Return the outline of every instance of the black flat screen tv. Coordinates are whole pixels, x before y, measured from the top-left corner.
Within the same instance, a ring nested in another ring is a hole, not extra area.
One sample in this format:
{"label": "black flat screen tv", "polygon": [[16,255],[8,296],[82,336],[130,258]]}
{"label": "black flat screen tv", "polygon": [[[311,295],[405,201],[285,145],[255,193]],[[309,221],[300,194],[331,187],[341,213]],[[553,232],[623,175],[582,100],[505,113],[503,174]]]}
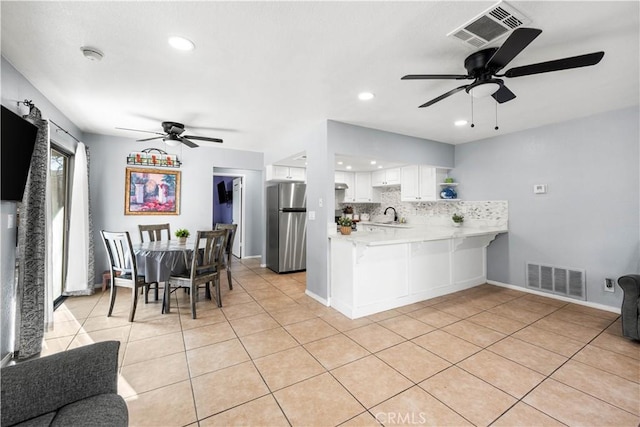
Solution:
{"label": "black flat screen tv", "polygon": [[227,191],[225,182],[223,181],[224,182],[219,182],[217,185],[218,199],[220,204],[232,202],[232,193],[229,191]]}
{"label": "black flat screen tv", "polygon": [[2,105],[0,118],[1,138],[1,200],[6,201],[21,201],[22,199],[28,175],[33,151],[36,139],[38,128],[34,125],[3,106]]}

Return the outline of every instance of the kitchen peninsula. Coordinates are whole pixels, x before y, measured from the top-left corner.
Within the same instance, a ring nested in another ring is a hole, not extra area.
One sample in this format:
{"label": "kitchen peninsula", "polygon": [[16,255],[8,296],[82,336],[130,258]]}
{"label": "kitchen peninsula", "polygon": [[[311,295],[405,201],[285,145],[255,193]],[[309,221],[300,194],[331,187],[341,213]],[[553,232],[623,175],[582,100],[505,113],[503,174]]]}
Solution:
{"label": "kitchen peninsula", "polygon": [[348,317],[353,319],[421,301],[472,287],[486,282],[486,248],[497,235],[508,231],[506,225],[456,228],[448,225],[429,226],[423,225],[410,228],[400,227],[376,227],[376,231],[358,231],[348,235],[330,235],[330,305]]}

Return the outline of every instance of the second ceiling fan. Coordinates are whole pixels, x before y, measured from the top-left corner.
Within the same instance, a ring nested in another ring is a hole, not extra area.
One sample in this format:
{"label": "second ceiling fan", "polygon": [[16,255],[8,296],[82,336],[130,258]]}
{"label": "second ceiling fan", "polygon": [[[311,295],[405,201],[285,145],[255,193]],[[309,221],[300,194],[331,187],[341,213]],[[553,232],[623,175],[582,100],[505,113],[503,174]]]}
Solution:
{"label": "second ceiling fan", "polygon": [[604,52],[597,52],[512,68],[501,74],[497,74],[535,39],[541,34],[543,30],[532,28],[518,28],[511,34],[499,48],[489,48],[481,50],[470,55],[464,60],[464,66],[467,71],[467,75],[435,74],[405,75],[401,80],[474,80],[472,83],[455,88],[419,106],[421,108],[432,105],[454,94],[463,90],[475,97],[480,97],[490,95],[500,104],[514,99],[516,95],[504,85],[504,81],[500,77],[511,78],[595,65],[603,58]]}

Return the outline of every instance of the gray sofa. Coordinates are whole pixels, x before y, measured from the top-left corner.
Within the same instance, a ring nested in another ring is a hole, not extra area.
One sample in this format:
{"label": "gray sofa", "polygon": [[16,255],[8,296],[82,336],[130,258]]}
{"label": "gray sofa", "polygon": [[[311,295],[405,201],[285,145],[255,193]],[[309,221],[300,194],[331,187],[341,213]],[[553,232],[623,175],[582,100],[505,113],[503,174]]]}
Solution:
{"label": "gray sofa", "polygon": [[624,336],[631,339],[640,340],[640,275],[632,274],[623,276],[618,279],[618,284],[624,290],[624,295],[621,309],[622,331]]}
{"label": "gray sofa", "polygon": [[117,372],[119,341],[106,341],[5,367],[1,371],[1,427],[16,425],[26,426],[128,426],[128,411],[124,399],[117,394]]}

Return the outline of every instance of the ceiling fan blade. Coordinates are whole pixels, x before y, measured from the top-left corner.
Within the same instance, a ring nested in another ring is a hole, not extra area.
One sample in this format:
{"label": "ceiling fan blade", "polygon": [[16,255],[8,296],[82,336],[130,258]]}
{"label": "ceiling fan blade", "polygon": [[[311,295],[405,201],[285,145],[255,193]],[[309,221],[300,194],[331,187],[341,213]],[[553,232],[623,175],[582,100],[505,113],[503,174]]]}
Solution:
{"label": "ceiling fan blade", "polygon": [[502,85],[499,90],[495,92],[492,96],[498,103],[503,103],[511,100],[517,97],[516,96],[516,95],[506,87],[507,86]]}
{"label": "ceiling fan blade", "polygon": [[148,141],[152,140],[159,139],[163,138],[165,135],[163,134],[159,134],[162,136],[148,138],[144,139],[139,139],[135,141],[141,142]]}
{"label": "ceiling fan blade", "polygon": [[465,89],[469,85],[465,85],[456,88],[436,98],[435,98],[420,106],[418,107],[420,108],[427,107],[444,99],[460,91]]}
{"label": "ceiling fan blade", "polygon": [[507,77],[517,77],[536,74],[563,70],[576,68],[595,65],[600,62],[605,53],[601,51],[592,53],[550,61],[513,68],[509,70],[503,75]]}
{"label": "ceiling fan blade", "polygon": [[139,132],[150,133],[160,135],[165,135],[163,134],[158,132],[141,130],[136,129],[132,129],[126,128],[117,127],[114,129],[123,130]]}
{"label": "ceiling fan blade", "polygon": [[184,138],[207,141],[219,143],[222,143],[223,141],[222,139],[206,137],[195,136],[189,135],[185,135]]}
{"label": "ceiling fan blade", "polygon": [[184,137],[179,137],[179,140],[184,144],[191,148],[195,148],[199,147],[198,145],[189,140]]}
{"label": "ceiling fan blade", "polygon": [[518,28],[512,32],[512,33],[486,64],[486,68],[489,69],[499,70],[506,66],[511,61],[537,37],[541,34],[542,30],[533,28]]}
{"label": "ceiling fan blade", "polygon": [[463,80],[471,77],[464,75],[460,75],[438,74],[427,74],[423,75],[406,75],[401,78],[401,80],[423,80],[438,79],[459,80]]}

